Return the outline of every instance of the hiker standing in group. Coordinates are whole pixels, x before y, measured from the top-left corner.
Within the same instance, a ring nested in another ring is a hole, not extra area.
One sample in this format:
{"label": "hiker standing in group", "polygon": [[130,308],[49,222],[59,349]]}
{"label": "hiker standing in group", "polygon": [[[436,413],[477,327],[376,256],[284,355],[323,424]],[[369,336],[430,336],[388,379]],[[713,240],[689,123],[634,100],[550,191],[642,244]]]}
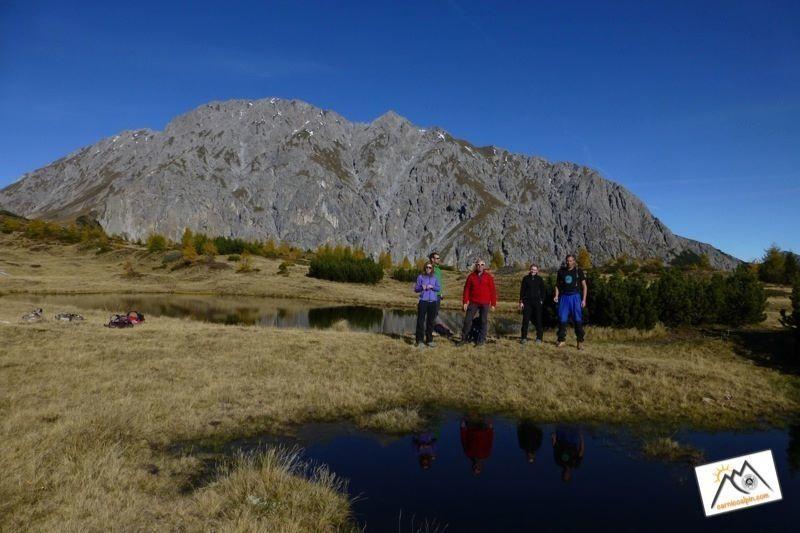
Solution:
{"label": "hiker standing in group", "polygon": [[482,259],[478,259],[475,264],[474,270],[467,276],[462,297],[463,308],[466,313],[462,330],[462,337],[457,345],[461,346],[466,343],[475,315],[479,314],[481,330],[476,341],[476,346],[485,344],[487,334],[489,309],[494,310],[497,303],[496,291],[493,277],[485,271],[486,265]]}
{"label": "hiker standing in group", "polygon": [[565,345],[567,322],[572,319],[577,340],[577,348],[581,350],[584,339],[584,330],[582,322],[582,311],[586,306],[586,302],[588,289],[585,276],[582,270],[576,266],[576,260],[574,255],[570,254],[566,256],[566,265],[560,268],[557,275],[554,300],[558,305],[559,327],[557,337],[557,346],[561,347]]}
{"label": "hiker standing in group", "polygon": [[524,345],[527,341],[529,322],[533,321],[536,329],[536,344],[541,343],[543,338],[543,322],[542,324],[543,303],[545,299],[545,285],[543,279],[538,274],[538,266],[535,264],[531,264],[529,274],[523,277],[520,288],[519,303],[519,307],[523,314],[520,343]]}
{"label": "hiker standing in group", "polygon": [[429,255],[429,261],[433,266],[433,272],[439,283],[440,288],[437,294],[438,298],[436,304],[435,318],[438,317],[440,311],[441,301],[443,298],[443,286],[442,275],[440,265],[441,262],[439,253],[435,251]]}
{"label": "hiker standing in group", "polygon": [[418,275],[414,291],[420,294],[418,305],[418,312],[416,328],[416,346],[422,347],[423,335],[425,344],[430,347],[434,346],[433,339],[433,329],[440,287],[439,281],[433,273],[433,264],[429,262],[424,265],[423,273]]}

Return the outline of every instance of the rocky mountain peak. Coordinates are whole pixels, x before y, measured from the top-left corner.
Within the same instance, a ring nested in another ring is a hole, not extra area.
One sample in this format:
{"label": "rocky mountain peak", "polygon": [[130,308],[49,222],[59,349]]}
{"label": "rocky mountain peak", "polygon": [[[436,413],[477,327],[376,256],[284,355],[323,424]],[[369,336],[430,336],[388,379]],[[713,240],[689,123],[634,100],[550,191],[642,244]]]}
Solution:
{"label": "rocky mountain peak", "polygon": [[340,115],[295,99],[266,98],[209,102],[175,118],[161,132],[143,129],[121,132],[23,176],[21,180],[0,191],[0,207],[28,216],[65,220],[86,214],[99,221],[108,232],[138,239],[157,231],[177,240],[185,228],[210,234],[256,239],[275,238],[308,248],[327,242],[362,246],[372,254],[389,249],[395,258],[420,257],[437,248],[447,262],[465,266],[475,257],[499,250],[508,262],[536,261],[545,266],[556,266],[565,254],[585,246],[599,262],[621,255],[670,258],[686,249],[708,254],[713,265],[730,268],[738,261],[708,245],[675,236],[632,193],[587,167],[567,162],[551,163],[542,158],[512,153],[493,146],[477,147],[438,128],[420,128],[391,110],[367,124],[352,123]]}

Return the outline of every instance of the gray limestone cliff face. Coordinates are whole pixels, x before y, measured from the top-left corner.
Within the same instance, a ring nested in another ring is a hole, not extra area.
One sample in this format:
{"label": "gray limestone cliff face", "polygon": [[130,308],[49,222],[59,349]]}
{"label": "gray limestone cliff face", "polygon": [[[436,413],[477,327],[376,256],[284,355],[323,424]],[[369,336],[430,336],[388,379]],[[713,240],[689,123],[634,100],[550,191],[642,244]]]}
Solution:
{"label": "gray limestone cliff face", "polygon": [[27,175],[0,192],[0,206],[24,216],[67,220],[86,213],[99,221],[108,233],[139,240],[156,231],[177,240],[186,228],[209,234],[252,239],[281,239],[305,248],[338,242],[361,246],[373,254],[388,249],[395,258],[421,256],[436,248],[448,262],[463,266],[476,257],[500,249],[507,263],[535,261],[552,268],[567,254],[585,246],[597,263],[625,254],[638,258],[661,257],[666,260],[686,249],[708,254],[713,266],[732,269],[739,261],[711,246],[674,235],[629,191],[586,167],[570,163],[556,163],[491,147],[477,147],[438,128],[421,129],[391,111],[368,124],[352,123],[337,114],[299,101],[274,98],[254,101],[238,100],[209,103],[172,120],[162,132],[148,130],[126,131],[71,154]]}

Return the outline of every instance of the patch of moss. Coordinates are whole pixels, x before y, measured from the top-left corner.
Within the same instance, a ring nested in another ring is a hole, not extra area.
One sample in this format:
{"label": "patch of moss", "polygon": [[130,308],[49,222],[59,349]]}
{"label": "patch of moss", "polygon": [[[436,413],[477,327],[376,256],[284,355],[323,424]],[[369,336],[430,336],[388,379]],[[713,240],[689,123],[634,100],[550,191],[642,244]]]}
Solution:
{"label": "patch of moss", "polygon": [[351,176],[345,169],[341,159],[341,151],[335,148],[331,149],[321,148],[315,146],[311,159],[325,169],[332,171],[339,179],[345,182],[351,182]]}

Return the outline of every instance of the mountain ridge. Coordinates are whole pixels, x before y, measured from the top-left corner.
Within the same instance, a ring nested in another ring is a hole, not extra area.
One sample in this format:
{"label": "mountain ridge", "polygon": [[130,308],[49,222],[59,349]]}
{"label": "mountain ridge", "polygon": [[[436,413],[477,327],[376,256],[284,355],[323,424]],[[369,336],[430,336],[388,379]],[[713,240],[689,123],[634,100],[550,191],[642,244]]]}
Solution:
{"label": "mountain ridge", "polygon": [[674,235],[633,193],[586,166],[515,153],[493,146],[478,147],[438,127],[420,128],[391,109],[368,123],[351,122],[334,111],[320,109],[300,100],[263,99],[212,101],[173,118],[160,132],[149,129],[127,130],[75,151],[23,177],[0,191],[0,205],[21,215],[63,220],[86,214],[96,218],[106,231],[137,239],[155,231],[177,239],[185,227],[211,234],[254,239],[277,238],[308,248],[330,241],[358,245],[375,254],[388,248],[395,257],[418,257],[437,248],[448,262],[466,266],[473,257],[500,250],[507,262],[537,261],[544,266],[556,266],[566,253],[585,246],[599,262],[624,254],[641,258],[657,256],[667,260],[686,249],[707,254],[713,266],[732,269],[740,261],[709,245]]}

